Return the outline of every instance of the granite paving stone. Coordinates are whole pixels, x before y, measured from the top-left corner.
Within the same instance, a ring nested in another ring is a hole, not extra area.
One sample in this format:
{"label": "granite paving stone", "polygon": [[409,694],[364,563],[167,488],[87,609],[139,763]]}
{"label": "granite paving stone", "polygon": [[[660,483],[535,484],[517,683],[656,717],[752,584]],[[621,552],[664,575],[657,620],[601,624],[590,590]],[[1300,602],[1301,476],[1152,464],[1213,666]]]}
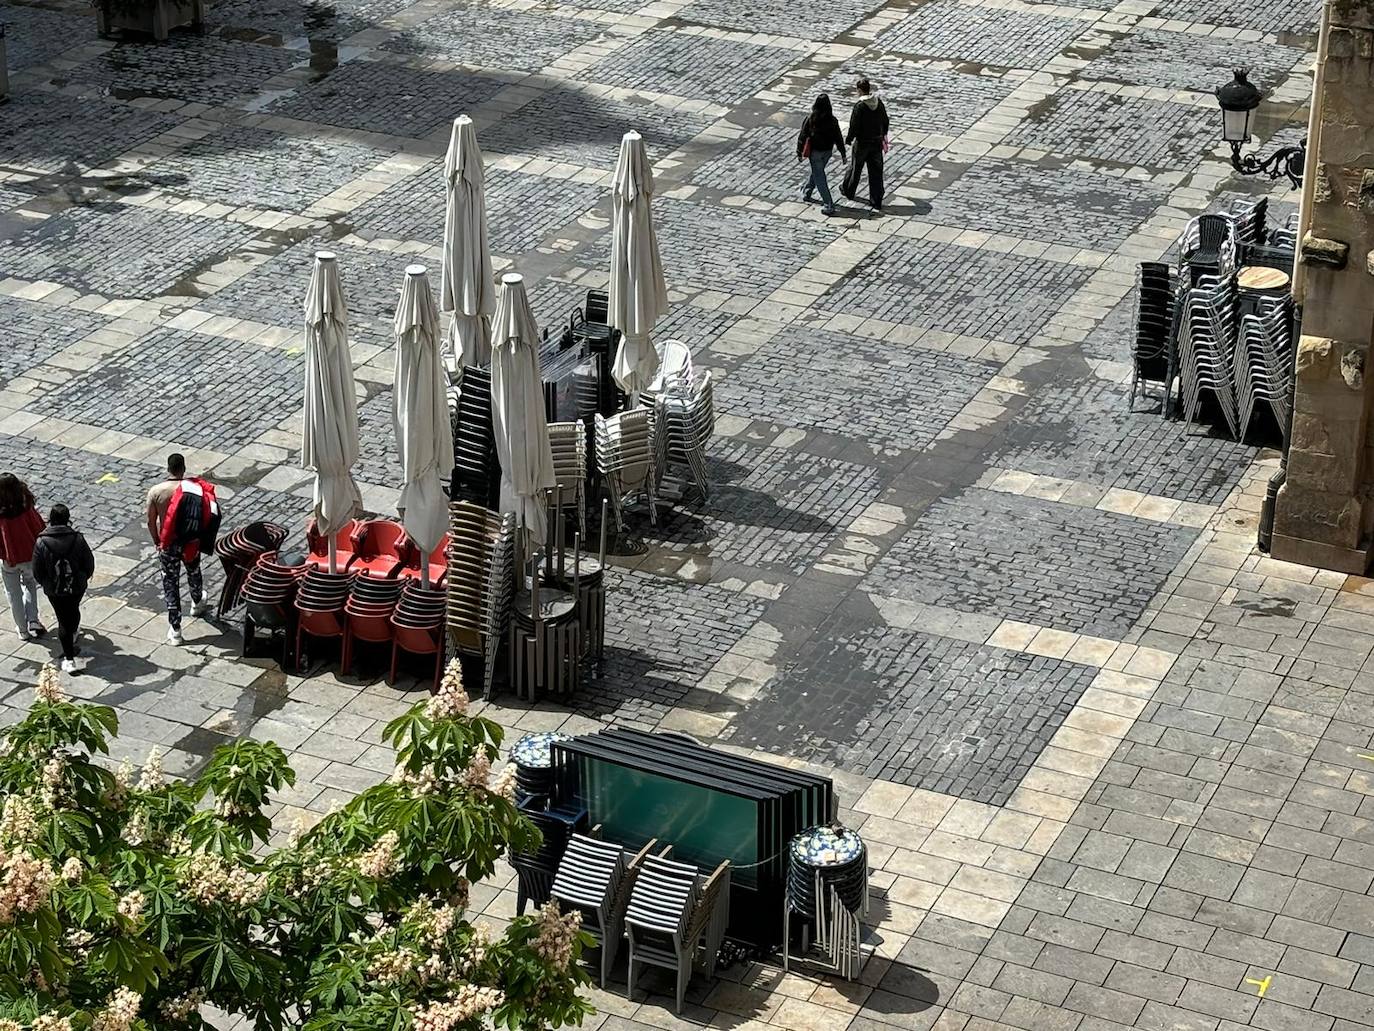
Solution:
{"label": "granite paving stone", "polygon": [[[3,146],[5,164],[22,169],[78,177],[87,169],[97,167],[176,127],[180,119],[96,97],[76,97],[39,91],[22,91],[12,94],[5,103]],[[60,133],[52,131],[55,124],[63,126]]]}
{"label": "granite paving stone", "polygon": [[1292,70],[1306,55],[1305,49],[1265,41],[1249,43],[1234,39],[1222,39],[1160,29],[1147,29],[1124,35],[1093,60],[1080,74],[1085,78],[1104,79],[1142,85],[1209,93],[1228,80],[1233,67],[1248,67],[1253,82],[1272,88],[1284,81]]}
{"label": "granite paving stone", "polygon": [[87,335],[107,325],[110,319],[91,312],[67,311],[20,298],[0,297],[0,325],[4,325],[5,345],[0,350],[0,389],[12,378],[23,374]]}
{"label": "granite paving stone", "polygon": [[722,104],[739,101],[766,85],[802,58],[798,52],[786,48],[708,36],[687,35],[656,29],[637,37],[578,75],[580,79],[626,89],[641,90]]}
{"label": "granite paving stone", "polygon": [[1119,245],[1167,199],[1168,187],[1147,180],[1129,179],[1083,168],[1055,168],[1015,161],[981,159],[932,200],[929,220],[952,226],[1011,235],[1043,242],[1105,251]]}
{"label": "granite paving stone", "polygon": [[1298,34],[1316,34],[1321,4],[1313,0],[1201,0],[1164,0],[1154,10],[1154,15],[1161,18],[1266,32],[1282,32]]}
{"label": "granite paving stone", "polygon": [[913,631],[877,627],[831,628],[816,640],[794,667],[764,690],[786,692],[771,705],[752,706],[732,725],[731,742],[823,762],[851,771],[995,805],[1003,804],[1097,671],[1060,660],[1027,655]]}
{"label": "granite paving stone", "polygon": [[821,310],[1021,344],[1032,340],[1062,303],[1090,277],[1089,269],[1046,259],[992,252],[951,244],[893,238],[884,241],[849,274],[819,300]]}
{"label": "granite paving stone", "polygon": [[196,102],[231,105],[254,98],[266,80],[303,62],[306,56],[298,51],[225,39],[201,38],[191,34],[174,33],[160,45],[152,48],[137,42],[121,43],[65,72],[63,78],[71,82],[100,87],[123,99],[139,97],[174,98]]}
{"label": "granite paving stone", "polygon": [[197,269],[205,268],[237,252],[258,233],[251,226],[171,211],[109,202],[100,202],[70,209],[38,222],[9,239],[0,239],[0,264],[10,276],[54,281],[84,292],[96,292],[115,297],[153,297],[172,289]]}
{"label": "granite paving stone", "polygon": [[91,26],[91,18],[75,16],[72,12],[53,10],[34,5],[12,3],[4,5],[3,14],[5,26],[7,64],[10,71],[17,71],[47,62],[82,44]]}
{"label": "granite paving stone", "polygon": [[324,140],[316,137],[292,135],[252,126],[228,126],[149,166],[148,177],[172,194],[181,194],[212,202],[300,213],[316,201],[359,178],[387,157],[387,152],[341,140]]}
{"label": "granite paving stone", "polygon": [[297,0],[226,0],[214,4],[209,17],[218,32],[225,35],[249,34],[253,37],[277,43],[303,37],[317,42],[337,42],[378,25],[387,18],[412,5],[413,0],[335,0],[327,5]]}
{"label": "granite paving stone", "polygon": [[31,410],[76,421],[211,450],[233,451],[300,409],[305,361],[299,353],[197,333],[164,328],[153,331],[133,346],[53,391],[32,406]]}
{"label": "granite paving stone", "polygon": [[656,160],[681,147],[715,120],[704,113],[675,109],[642,97],[599,95],[570,83],[561,88],[550,90],[502,119],[482,133],[481,144],[485,151],[502,154],[527,154],[609,171],[615,167],[620,142],[625,132],[633,130],[641,133],[651,160]]}
{"label": "granite paving stone", "polygon": [[926,447],[998,369],[996,362],[904,347],[881,341],[868,341],[837,333],[793,326],[785,328],[735,370],[716,393],[719,402],[734,414],[814,431],[851,434],[891,450]]}
{"label": "granite paving stone", "polygon": [[1036,106],[1028,118],[1004,137],[1004,144],[1054,152],[1065,156],[1087,158],[1117,165],[1186,170],[1196,165],[1216,140],[1216,112],[1209,108],[1150,98],[1065,88]]}
{"label": "granite paving stone", "polygon": [[[955,497],[938,499],[903,537],[884,555],[863,582],[865,589],[904,599],[1117,639],[1126,633],[1196,536],[1194,531],[1094,509],[972,488]],[[1072,566],[1062,564],[1063,555],[1074,554]],[[1008,582],[1018,585],[1013,593],[1003,589]]]}
{"label": "granite paving stone", "polygon": [[551,15],[542,10],[525,12],[506,8],[471,6],[445,10],[393,36],[382,45],[385,50],[421,57],[440,58],[464,65],[506,70],[537,71],[567,52],[604,34],[606,25],[592,20]]}
{"label": "granite paving stone", "polygon": [[[1181,431],[1179,423],[1159,417],[1158,402],[1136,400],[1137,411],[1127,411],[1129,387],[1086,375],[1047,384],[1009,421],[1004,442],[992,452],[991,461],[994,466],[1204,504],[1219,504],[1239,481],[1245,447],[1220,435]],[[1152,397],[1158,398],[1159,387],[1151,384]]]}
{"label": "granite paving stone", "polygon": [[929,57],[949,58],[980,65],[1039,68],[1087,29],[1090,23],[1078,19],[1011,9],[997,9],[977,6],[954,0],[932,0],[879,36],[876,46],[883,50]]}
{"label": "granite paving stone", "polygon": [[818,7],[805,8],[782,0],[758,0],[754,3],[743,5],[725,0],[692,0],[677,15],[685,21],[735,30],[785,36],[803,39],[828,40],[841,35],[883,5],[878,0],[843,0]]}
{"label": "granite paving stone", "polygon": [[807,93],[827,93],[843,128],[847,130],[853,106],[857,101],[856,84],[859,78],[867,77],[883,99],[894,134],[915,133],[934,133],[957,135],[967,130],[996,105],[1006,98],[1016,86],[1015,80],[989,72],[980,73],[962,68],[956,70],[903,62],[893,57],[867,57],[847,62],[831,72]]}
{"label": "granite paving stone", "polygon": [[361,59],[345,62],[327,74],[274,100],[267,108],[271,113],[345,128],[410,137],[424,137],[450,121],[454,112],[470,111],[492,97],[506,85],[502,80],[458,70],[423,69],[397,62]]}
{"label": "granite paving stone", "polygon": [[[484,194],[487,207],[489,242],[492,252],[518,254],[532,249],[608,195],[607,188],[593,184],[553,179],[490,167],[485,173]],[[348,215],[359,237],[423,242],[436,247],[442,246],[446,192],[441,163],[437,162],[410,174]]]}

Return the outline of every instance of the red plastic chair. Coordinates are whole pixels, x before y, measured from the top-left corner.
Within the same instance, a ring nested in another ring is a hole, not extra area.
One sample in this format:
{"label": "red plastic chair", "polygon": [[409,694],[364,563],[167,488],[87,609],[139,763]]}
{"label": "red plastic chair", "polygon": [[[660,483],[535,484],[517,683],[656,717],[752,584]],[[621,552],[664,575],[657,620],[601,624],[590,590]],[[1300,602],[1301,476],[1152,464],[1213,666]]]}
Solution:
{"label": "red plastic chair", "polygon": [[414,547],[400,523],[389,520],[372,520],[363,524],[363,535],[361,545],[356,554],[352,569],[359,571],[365,570],[371,575],[389,578],[399,576]]}
{"label": "red plastic chair", "polygon": [[[341,571],[348,570],[354,563],[367,525],[357,520],[351,520],[334,535],[336,546],[336,570]],[[315,520],[311,518],[307,523],[308,558],[307,565],[328,569],[328,538],[318,532]]]}
{"label": "red plastic chair", "polygon": [[297,671],[301,672],[302,643],[306,636],[323,639],[334,638],[343,639],[345,634],[344,615],[342,610],[323,611],[301,608],[297,605],[298,619],[296,637],[295,660]]}
{"label": "red plastic chair", "polygon": [[[439,543],[429,556],[429,583],[437,587],[443,584],[448,570],[448,558],[449,536],[445,533]],[[401,574],[406,577],[420,580],[420,553],[418,547],[412,545],[410,556]]]}
{"label": "red plastic chair", "polygon": [[344,634],[341,661],[341,674],[347,675],[352,667],[353,647],[355,641],[366,643],[385,643],[393,640],[393,628],[391,622],[391,608],[363,615],[346,611],[344,619]]}
{"label": "red plastic chair", "polygon": [[435,654],[435,661],[432,691],[437,692],[442,674],[445,648],[445,638],[443,627],[419,629],[397,625],[392,623],[394,633],[391,668],[387,683],[394,686],[396,681],[400,652],[403,650],[409,653],[418,655]]}

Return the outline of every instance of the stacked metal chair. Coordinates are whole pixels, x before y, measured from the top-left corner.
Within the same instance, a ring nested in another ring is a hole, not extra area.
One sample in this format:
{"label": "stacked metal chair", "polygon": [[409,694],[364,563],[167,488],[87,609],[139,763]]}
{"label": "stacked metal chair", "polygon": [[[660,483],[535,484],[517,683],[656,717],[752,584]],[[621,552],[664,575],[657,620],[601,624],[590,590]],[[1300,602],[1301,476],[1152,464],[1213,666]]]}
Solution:
{"label": "stacked metal chair", "polygon": [[1199,406],[1202,390],[1210,390],[1214,394],[1233,437],[1238,437],[1238,414],[1234,373],[1235,353],[1239,320],[1234,275],[1201,276],[1187,292],[1179,334],[1179,348],[1185,419],[1191,423]]}
{"label": "stacked metal chair", "polygon": [[604,988],[624,937],[624,919],[632,885],[644,860],[656,843],[652,840],[631,858],[621,845],[582,835],[573,835],[562,857],[551,890],[551,895],[565,912],[575,909],[582,914],[581,928],[595,939],[600,951],[600,986]]}
{"label": "stacked metal chair", "polygon": [[1176,355],[1173,344],[1174,292],[1174,278],[1168,265],[1161,262],[1143,262],[1138,265],[1135,299],[1135,340],[1132,352],[1133,372],[1129,404],[1132,411],[1138,387],[1143,382],[1158,382],[1164,384],[1162,410],[1167,417],[1172,384],[1176,373]]}
{"label": "stacked metal chair", "polygon": [[451,502],[447,583],[448,591],[447,624],[451,642],[459,652],[479,655],[485,660],[484,697],[491,698],[493,677],[501,639],[509,627],[514,581],[515,518],[513,514],[498,515],[479,504],[460,500]]}
{"label": "stacked metal chair", "polygon": [[527,904],[532,903],[538,908],[549,901],[561,860],[572,836],[585,825],[585,810],[578,816],[570,819],[557,812],[522,808],[523,813],[541,833],[540,845],[531,853],[512,853],[510,860],[517,873],[517,915],[522,915]]}
{"label": "stacked metal chair", "polygon": [[536,572],[536,586],[531,590],[518,590],[515,597],[509,637],[510,681],[517,696],[530,702],[548,694],[561,699],[569,696],[578,688],[583,651],[576,590],[565,589],[552,582],[541,582]]}
{"label": "stacked metal chair", "polygon": [[697,866],[648,855],[632,889],[625,919],[629,948],[628,994],[632,998],[641,967],[648,964],[674,971],[676,978],[676,1010],[680,1015],[699,947],[704,947],[707,953],[701,960],[709,975],[713,975],[715,959],[728,920],[729,864],[724,862],[707,878],[702,878]]}
{"label": "stacked metal chair", "polygon": [[666,379],[663,390],[652,398],[654,421],[652,433],[656,449],[657,473],[659,480],[672,463],[684,463],[703,501],[710,496],[704,450],[714,430],[713,387],[711,373],[707,371],[696,379]]}
{"label": "stacked metal chair", "polygon": [[1257,400],[1267,401],[1281,431],[1286,435],[1288,426],[1288,397],[1292,387],[1293,365],[1293,304],[1290,296],[1260,299],[1259,312],[1242,316],[1236,358],[1239,433],[1242,440],[1246,432]]}
{"label": "stacked metal chair", "polygon": [[597,467],[615,515],[617,528],[623,529],[623,507],[633,495],[641,493],[647,497],[651,522],[657,526],[655,499],[656,463],[650,412],[642,408],[606,417],[599,414],[594,419]]}
{"label": "stacked metal chair", "polygon": [[277,552],[287,535],[287,528],[270,522],[256,521],[219,538],[215,544],[215,552],[222,562],[224,581],[217,607],[218,616],[222,617],[240,602],[245,581],[260,556],[268,552]]}
{"label": "stacked metal chair", "polygon": [[472,501],[487,507],[495,507],[499,485],[499,463],[496,451],[492,418],[491,373],[489,369],[462,367],[453,392],[457,397],[451,401],[455,453],[451,487],[451,498]]}
{"label": "stacked metal chair", "polygon": [[1244,204],[1230,212],[1234,227],[1235,238],[1238,244],[1245,246],[1259,245],[1266,242],[1266,229],[1268,198],[1262,196],[1251,202]]}
{"label": "stacked metal chair", "polygon": [[547,425],[556,483],[555,488],[547,492],[549,505],[549,520],[560,522],[564,512],[571,510],[576,513],[578,529],[585,540],[586,534],[586,495],[587,469],[586,426],[581,422],[552,422]]}
{"label": "stacked metal chair", "polygon": [[[1193,218],[1185,227],[1179,241],[1180,281],[1182,285],[1195,285],[1200,277],[1206,275],[1223,277],[1234,273],[1238,265],[1236,223],[1229,214],[1205,214]],[[1182,276],[1186,272],[1189,278]]]}

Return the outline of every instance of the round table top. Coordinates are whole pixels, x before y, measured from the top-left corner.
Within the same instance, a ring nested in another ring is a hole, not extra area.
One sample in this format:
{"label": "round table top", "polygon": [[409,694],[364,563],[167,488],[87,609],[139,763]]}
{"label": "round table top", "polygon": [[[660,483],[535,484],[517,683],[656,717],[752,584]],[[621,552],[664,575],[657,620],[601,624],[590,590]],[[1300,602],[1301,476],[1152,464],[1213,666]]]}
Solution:
{"label": "round table top", "polygon": [[1290,279],[1289,274],[1281,270],[1263,266],[1247,266],[1240,269],[1237,274],[1237,283],[1239,288],[1249,290],[1270,291],[1283,290],[1289,287]]}
{"label": "round table top", "polygon": [[571,740],[570,736],[556,732],[541,732],[526,735],[516,742],[510,752],[510,760],[520,766],[537,769],[551,767],[551,747],[554,743]]}
{"label": "round table top", "polygon": [[863,853],[863,842],[856,832],[838,826],[821,826],[803,832],[795,836],[790,843],[792,855],[798,861],[808,866],[817,867],[839,866],[851,862]]}

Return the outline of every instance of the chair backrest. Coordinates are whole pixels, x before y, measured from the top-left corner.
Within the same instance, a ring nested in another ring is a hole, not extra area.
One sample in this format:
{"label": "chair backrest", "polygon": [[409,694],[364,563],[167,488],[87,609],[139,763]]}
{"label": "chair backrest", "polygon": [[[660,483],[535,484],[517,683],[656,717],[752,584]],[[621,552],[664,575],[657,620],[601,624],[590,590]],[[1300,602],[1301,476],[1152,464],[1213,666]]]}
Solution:
{"label": "chair backrest", "polygon": [[1239,242],[1247,244],[1256,244],[1264,242],[1268,197],[1262,196],[1252,202],[1235,208],[1231,213],[1235,223],[1236,234]]}
{"label": "chair backrest", "polygon": [[664,935],[684,935],[696,902],[700,877],[698,868],[694,865],[648,855],[635,882],[626,914],[626,921],[631,927]]}
{"label": "chair backrest", "polygon": [[412,546],[401,524],[392,520],[379,519],[366,522],[366,535],[363,545],[365,553],[370,556],[393,555],[404,561],[408,556]]}
{"label": "chair backrest", "polygon": [[689,939],[695,941],[705,930],[708,924],[716,914],[717,907],[728,904],[730,881],[730,864],[728,860],[720,863],[700,888],[697,901],[688,929]]}
{"label": "chair backrest", "polygon": [[585,318],[588,323],[607,325],[609,312],[609,297],[607,291],[595,289],[591,289],[587,291],[585,302]]}
{"label": "chair backrest", "polygon": [[626,856],[623,848],[616,843],[601,841],[585,835],[575,834],[571,838],[559,864],[552,888],[552,896],[562,902],[586,909],[599,911],[613,901],[626,869]]}

